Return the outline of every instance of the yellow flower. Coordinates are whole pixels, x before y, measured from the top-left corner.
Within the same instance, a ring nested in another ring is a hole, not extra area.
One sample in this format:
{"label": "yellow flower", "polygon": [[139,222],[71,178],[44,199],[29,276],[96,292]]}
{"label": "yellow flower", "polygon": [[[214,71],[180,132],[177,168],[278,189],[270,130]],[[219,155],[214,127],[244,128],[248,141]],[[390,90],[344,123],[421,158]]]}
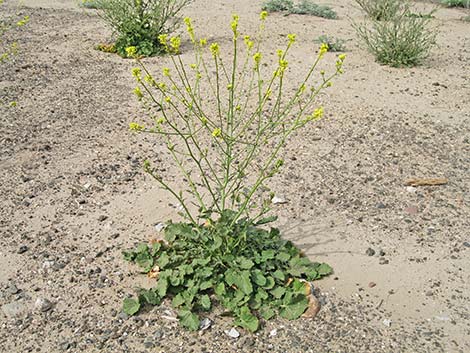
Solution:
{"label": "yellow flower", "polygon": [[164,67],[162,71],[164,76],[169,77],[170,75],[170,69],[168,67]]}
{"label": "yellow flower", "polygon": [[173,50],[174,53],[177,54],[179,53],[179,51],[181,43],[181,38],[179,37],[172,37],[170,40],[170,45]]}
{"label": "yellow flower", "polygon": [[170,103],[171,103],[172,99],[171,101],[171,97],[167,96],[165,98],[165,102]]}
{"label": "yellow flower", "polygon": [[207,45],[207,39],[205,38],[201,38],[199,42],[201,47],[203,47]]}
{"label": "yellow flower", "polygon": [[232,17],[231,27],[234,34],[234,38],[235,40],[238,36],[238,30],[237,32],[239,17],[237,14],[233,14]]}
{"label": "yellow flower", "polygon": [[324,114],[324,108],[322,107],[318,107],[320,108],[315,109],[313,113],[313,119],[320,119]]}
{"label": "yellow flower", "polygon": [[320,47],[319,54],[318,54],[321,59],[328,50],[329,49],[328,44],[324,43],[322,43]]}
{"label": "yellow flower", "polygon": [[128,57],[132,58],[136,56],[137,50],[138,49],[134,46],[130,46],[125,49],[127,56]]}
{"label": "yellow flower", "polygon": [[161,117],[155,121],[157,122],[155,123],[159,124],[159,125],[164,123],[165,121],[166,120],[162,117]]}
{"label": "yellow flower", "polygon": [[133,92],[137,97],[139,100],[143,98],[143,94],[139,87],[135,87],[133,91]]}
{"label": "yellow flower", "polygon": [[260,52],[258,52],[253,55],[253,58],[255,62],[255,68],[258,68],[261,60],[262,56]]}
{"label": "yellow flower", "polygon": [[184,19],[184,23],[185,23],[187,27],[186,28],[192,42],[195,43],[195,40],[194,29],[192,25],[191,18],[187,17],[185,18]]}
{"label": "yellow flower", "polygon": [[206,117],[201,117],[201,122],[205,127],[207,125],[208,121]]}
{"label": "yellow flower", "polygon": [[210,47],[210,50],[213,56],[214,57],[218,56],[220,52],[220,48],[218,43],[212,43]]}
{"label": "yellow flower", "polygon": [[25,24],[29,22],[29,16],[25,16],[23,19],[17,22],[17,26],[20,27],[24,26]]}
{"label": "yellow flower", "polygon": [[264,21],[264,19],[265,21],[268,15],[268,12],[266,11],[262,11],[260,14],[260,20]]}
{"label": "yellow flower", "polygon": [[142,125],[140,125],[137,123],[133,122],[132,121],[129,125],[130,130],[135,131],[142,131],[146,128]]}
{"label": "yellow flower", "polygon": [[142,80],[141,79],[141,69],[137,67],[132,69],[132,74],[136,79],[138,81]]}
{"label": "yellow flower", "polygon": [[277,51],[277,55],[280,59],[284,54],[284,51],[280,49],[278,49]]}
{"label": "yellow flower", "polygon": [[245,37],[244,35],[244,41],[249,51],[250,50],[251,50],[254,44],[254,42],[250,40],[250,36],[246,35]]}
{"label": "yellow flower", "polygon": [[293,44],[295,42],[296,38],[296,34],[288,34],[287,37],[289,41],[289,45]]}
{"label": "yellow flower", "polygon": [[168,38],[167,34],[162,34],[158,36],[159,43],[165,46],[167,46],[167,36]]}
{"label": "yellow flower", "polygon": [[190,68],[192,69],[196,69],[197,67],[197,65],[193,63],[194,64],[190,64]]}
{"label": "yellow flower", "polygon": [[212,136],[216,138],[221,136],[221,132],[222,133],[220,128],[217,128],[213,130],[212,135]]}
{"label": "yellow flower", "polygon": [[279,62],[280,67],[283,72],[288,66],[288,61],[286,60],[282,60],[282,58]]}
{"label": "yellow flower", "polygon": [[339,60],[344,61],[346,57],[346,54],[341,54],[338,56]]}
{"label": "yellow flower", "polygon": [[227,87],[228,90],[232,90],[233,86],[232,84],[228,84]]}

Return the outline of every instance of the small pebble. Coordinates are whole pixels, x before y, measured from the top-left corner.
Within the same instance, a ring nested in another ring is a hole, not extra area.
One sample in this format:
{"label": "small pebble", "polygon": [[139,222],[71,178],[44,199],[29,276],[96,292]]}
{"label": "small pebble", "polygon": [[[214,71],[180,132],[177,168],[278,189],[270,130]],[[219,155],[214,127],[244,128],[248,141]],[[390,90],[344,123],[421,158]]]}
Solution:
{"label": "small pebble", "polygon": [[375,250],[371,249],[373,248],[368,248],[366,251],[366,255],[370,256],[374,256],[375,254]]}

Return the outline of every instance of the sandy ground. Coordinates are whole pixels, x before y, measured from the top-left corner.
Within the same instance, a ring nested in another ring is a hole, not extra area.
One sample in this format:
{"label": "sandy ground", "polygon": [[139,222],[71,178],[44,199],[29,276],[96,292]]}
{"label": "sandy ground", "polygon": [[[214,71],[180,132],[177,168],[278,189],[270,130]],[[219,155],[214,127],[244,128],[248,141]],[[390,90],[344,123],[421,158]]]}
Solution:
{"label": "sandy ground", "polygon": [[[94,50],[94,45],[110,39],[110,33],[92,10],[81,10],[73,0],[23,0],[19,12],[31,16],[31,22],[16,34],[20,44],[20,56],[1,66],[0,101],[18,101],[17,107],[0,106],[0,191],[2,195],[0,206],[0,351],[8,352],[320,352],[470,352],[469,290],[470,212],[470,23],[459,20],[469,13],[462,9],[439,9],[433,22],[440,27],[437,46],[422,66],[410,69],[395,69],[378,65],[357,41],[347,17],[360,20],[361,12],[349,1],[330,0],[329,4],[338,12],[340,20],[326,20],[314,17],[273,15],[268,18],[267,55],[274,55],[287,33],[297,33],[299,42],[293,53],[299,72],[308,65],[317,44],[312,41],[323,33],[347,39],[348,56],[344,74],[322,100],[327,113],[323,121],[299,133],[285,151],[286,170],[272,181],[272,189],[289,202],[274,209],[280,218],[277,225],[314,260],[325,261],[334,266],[335,274],[317,283],[323,308],[315,320],[271,321],[255,335],[243,331],[237,340],[224,334],[231,321],[211,314],[212,327],[204,332],[188,333],[163,316],[172,315],[170,307],[159,307],[131,319],[120,313],[122,298],[133,294],[133,287],[151,284],[121,258],[121,250],[157,235],[154,225],[177,216],[171,200],[140,169],[144,158],[167,160],[159,143],[150,136],[132,135],[126,127],[141,112],[132,95],[131,61]],[[232,11],[241,14],[241,28],[254,32],[261,1],[195,1],[185,12],[195,19],[198,34],[220,41],[223,49],[231,44],[227,27]],[[445,186],[406,188],[403,182],[410,177],[445,177],[450,181]],[[169,59],[152,58],[145,61],[155,71]],[[51,304],[38,311],[37,300],[47,299]],[[16,1],[7,1],[6,11],[16,11]],[[335,53],[328,53],[326,59],[334,60]]]}

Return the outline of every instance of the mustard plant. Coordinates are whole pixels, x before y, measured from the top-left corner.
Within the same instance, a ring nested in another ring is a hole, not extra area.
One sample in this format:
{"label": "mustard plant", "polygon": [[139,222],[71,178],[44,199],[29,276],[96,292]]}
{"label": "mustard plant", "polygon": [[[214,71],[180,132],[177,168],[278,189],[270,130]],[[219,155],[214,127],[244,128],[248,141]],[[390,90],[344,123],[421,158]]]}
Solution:
{"label": "mustard plant", "polygon": [[228,60],[224,58],[220,43],[196,38],[191,18],[184,19],[194,55],[189,62],[180,55],[181,38],[161,35],[159,40],[171,56],[172,67],[163,67],[161,75],[153,76],[140,59],[134,46],[127,48],[128,55],[135,57],[139,66],[131,70],[137,83],[134,93],[147,109],[152,121],[150,125],[134,122],[129,125],[132,131],[155,134],[163,144],[187,183],[187,190],[177,188],[163,173],[164,168],[146,161],[143,167],[162,187],[173,195],[180,204],[187,223],[167,223],[163,239],[150,244],[140,244],[135,249],[124,252],[125,259],[135,263],[157,283],[153,289],[139,289],[137,298],[125,298],[122,310],[131,315],[136,314],[143,305],[159,305],[163,299],[170,299],[182,325],[192,330],[199,329],[201,313],[210,310],[216,301],[235,316],[234,324],[255,332],[259,327],[261,318],[267,320],[277,315],[287,319],[298,319],[313,302],[310,282],[332,273],[330,265],[309,261],[294,244],[281,238],[279,230],[274,228],[269,230],[260,227],[276,219],[268,215],[272,196],[267,190],[267,181],[281,171],[284,162],[278,155],[294,132],[321,118],[324,113],[323,107],[316,104],[317,95],[330,86],[333,78],[341,73],[345,54],[336,57],[336,67],[331,74],[315,70],[329,49],[323,43],[317,53],[311,53],[313,62],[290,97],[285,86],[289,76],[288,54],[296,40],[295,34],[288,34],[284,49],[277,49],[277,63],[271,69],[262,54],[261,47],[267,13],[261,12],[260,32],[254,37],[243,35],[238,28],[239,18],[234,14],[231,24],[233,46]]}
{"label": "mustard plant", "polygon": [[161,35],[170,34],[178,28],[181,18],[178,16],[182,9],[190,4],[193,0],[96,0],[91,4],[96,8],[100,10],[100,15],[112,29],[116,37],[115,48],[119,55],[126,57],[126,48],[131,46],[135,47],[137,55],[149,56],[159,54],[165,51],[158,38]]}
{"label": "mustard plant", "polygon": [[270,12],[285,12],[289,14],[314,15],[313,16],[321,17],[329,19],[336,19],[337,17],[336,12],[326,5],[319,5],[311,0],[302,0],[296,4],[291,0],[267,0],[262,6],[262,10]]}
{"label": "mustard plant", "polygon": [[[146,162],[146,171],[155,178],[160,185],[177,199],[183,210],[183,215],[194,224],[198,224],[198,217],[208,218],[222,214],[227,210],[237,210],[233,222],[242,217],[247,217],[256,221],[263,217],[270,209],[272,194],[261,191],[267,190],[266,182],[280,171],[285,162],[278,155],[293,133],[323,116],[323,107],[316,105],[316,98],[320,92],[331,86],[333,78],[342,72],[344,54],[337,57],[336,70],[328,75],[323,71],[317,73],[315,69],[328,50],[327,45],[322,44],[311,66],[291,97],[284,89],[288,74],[288,54],[297,37],[289,33],[284,49],[277,49],[277,64],[273,71],[267,73],[263,66],[264,58],[260,48],[264,25],[264,16],[258,37],[242,36],[238,28],[238,17],[234,16],[231,26],[233,33],[233,56],[228,61],[222,57],[219,43],[196,38],[191,19],[185,18],[188,33],[194,49],[193,62],[184,62],[179,54],[181,38],[160,35],[160,42],[171,55],[172,68],[164,67],[160,78],[154,77],[140,59],[136,59],[140,66],[134,69],[133,73],[138,84],[134,92],[151,113],[154,119],[153,124],[147,126],[131,123],[131,129],[160,136],[176,165],[190,187],[186,191],[174,189],[158,167]],[[136,49],[132,47],[128,49],[129,55],[136,55]],[[197,205],[195,212],[191,210],[190,203]]]}

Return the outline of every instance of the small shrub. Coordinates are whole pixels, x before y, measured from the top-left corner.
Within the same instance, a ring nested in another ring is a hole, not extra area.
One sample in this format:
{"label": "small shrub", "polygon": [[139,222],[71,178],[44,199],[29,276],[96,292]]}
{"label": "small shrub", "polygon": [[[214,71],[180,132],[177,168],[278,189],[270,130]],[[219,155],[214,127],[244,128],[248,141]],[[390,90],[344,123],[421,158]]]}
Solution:
{"label": "small shrub", "polygon": [[407,4],[398,15],[386,21],[373,20],[370,28],[369,24],[354,24],[357,33],[368,49],[375,57],[378,62],[395,67],[405,67],[418,65],[428,56],[431,49],[435,44],[437,29],[429,26],[431,19],[428,17],[409,16],[410,12],[410,8]]}
{"label": "small shrub", "polygon": [[470,22],[470,15],[464,17],[463,16],[462,21],[466,22]]}
{"label": "small shrub", "polygon": [[355,0],[358,5],[366,12],[367,16],[373,20],[382,21],[390,20],[398,14],[402,8],[404,0]]}
{"label": "small shrub", "polygon": [[442,0],[441,3],[449,7],[461,7],[470,8],[470,0]]}
{"label": "small shrub", "polygon": [[311,0],[302,0],[300,3],[296,4],[291,0],[269,0],[263,4],[262,9],[269,12],[286,12],[289,14],[300,14],[311,15],[324,18],[331,19],[337,19],[337,14],[329,6],[323,5],[319,5],[315,3]]}
{"label": "small shrub", "polygon": [[[131,70],[137,83],[134,93],[148,111],[151,124],[147,126],[134,122],[129,125],[133,131],[155,135],[186,182],[186,186],[174,185],[163,168],[144,161],[144,169],[159,185],[176,199],[186,222],[167,224],[163,240],[125,252],[125,258],[138,264],[152,278],[157,278],[155,289],[139,290],[137,299],[126,298],[123,309],[127,314],[136,314],[143,304],[157,305],[164,299],[171,299],[182,325],[192,330],[199,329],[199,313],[210,310],[214,302],[218,302],[235,316],[235,324],[252,331],[258,330],[260,317],[268,319],[276,315],[293,320],[304,313],[312,299],[310,281],[329,274],[332,270],[328,265],[311,262],[291,243],[282,239],[277,229],[266,230],[265,225],[277,219],[270,213],[274,194],[269,191],[268,180],[280,172],[284,162],[278,155],[293,133],[322,117],[324,109],[316,105],[316,97],[331,85],[331,80],[342,72],[344,53],[336,57],[336,67],[331,74],[315,70],[327,51],[326,45],[322,44],[314,62],[291,94],[285,88],[289,71],[288,54],[296,39],[295,35],[289,33],[285,48],[277,50],[277,63],[268,70],[260,50],[267,12],[261,12],[260,31],[256,37],[242,36],[238,28],[239,17],[234,15],[231,23],[233,48],[226,59],[218,43],[196,38],[190,18],[184,19],[195,57],[186,60],[180,55],[171,55],[172,67],[164,67],[159,78],[153,76],[136,54],[136,48],[127,48],[128,54],[135,57],[139,66]],[[162,35],[159,40],[170,54],[178,54],[181,38]]]}
{"label": "small shrub", "polygon": [[342,52],[346,51],[345,40],[339,38],[333,37],[331,37],[327,35],[320,35],[315,41],[320,44],[324,43],[328,46],[328,50],[332,52]]}
{"label": "small shrub", "polygon": [[126,48],[131,46],[136,48],[138,55],[145,56],[149,56],[159,54],[163,52],[163,48],[158,39],[160,35],[172,33],[177,27],[180,19],[178,15],[183,8],[191,3],[193,0],[95,0],[95,3],[101,11],[101,16],[113,30],[116,36],[115,48],[119,55],[126,57]]}

